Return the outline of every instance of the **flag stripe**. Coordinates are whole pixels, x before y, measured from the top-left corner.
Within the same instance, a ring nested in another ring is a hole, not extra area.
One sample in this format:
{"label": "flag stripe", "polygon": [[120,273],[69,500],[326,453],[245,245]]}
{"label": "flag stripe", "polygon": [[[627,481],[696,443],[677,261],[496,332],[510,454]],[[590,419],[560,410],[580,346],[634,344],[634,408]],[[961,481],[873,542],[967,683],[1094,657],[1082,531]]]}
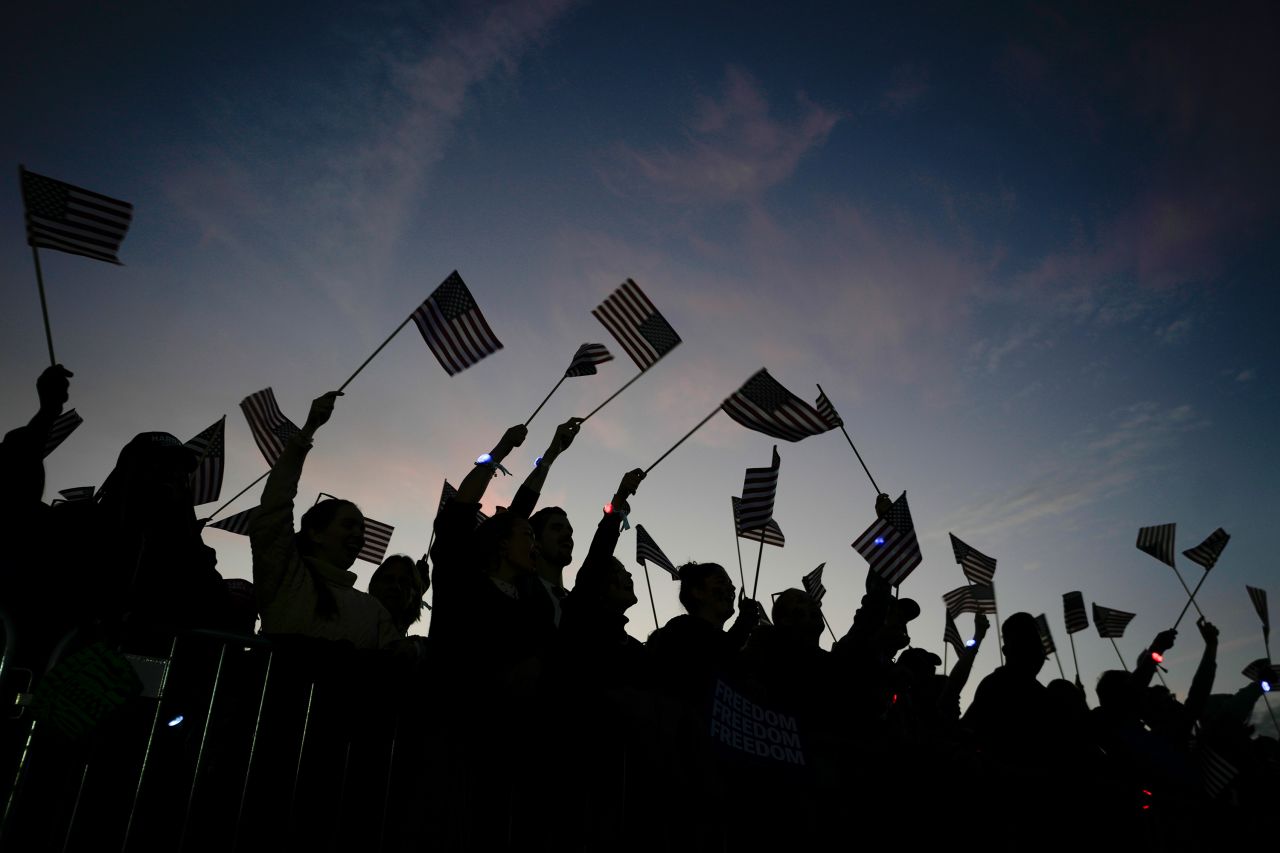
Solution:
{"label": "flag stripe", "polygon": [[1174,568],[1174,554],[1175,524],[1171,523],[1139,528],[1136,548]]}
{"label": "flag stripe", "polygon": [[779,474],[780,459],[775,445],[770,466],[762,468],[748,468],[745,473],[742,499],[738,507],[737,520],[739,533],[766,526],[772,517]]}
{"label": "flag stripe", "polygon": [[22,169],[20,174],[25,211],[25,226],[29,245],[53,249],[119,264],[116,254],[131,222],[134,206],[120,200]]}
{"label": "flag stripe", "polygon": [[[770,519],[768,523],[763,527],[750,530],[738,530],[738,537],[779,547],[785,547],[785,538],[779,526],[775,520]],[[736,530],[741,499],[735,496],[731,498],[734,513]]]}
{"label": "flag stripe", "polygon": [[1074,591],[1063,594],[1064,616],[1067,633],[1073,634],[1089,627],[1089,620],[1085,609],[1082,592]]}
{"label": "flag stripe", "polygon": [[1047,656],[1056,653],[1056,647],[1053,640],[1047,618],[1045,614],[1040,614],[1035,617],[1037,627],[1044,650]]}
{"label": "flag stripe", "polygon": [[1264,634],[1269,632],[1269,611],[1267,603],[1266,591],[1260,588],[1256,588],[1246,585],[1246,590],[1263,625]]}
{"label": "flag stripe", "polygon": [[79,416],[75,409],[70,409],[58,416],[51,425],[43,450],[43,457],[48,457],[79,426],[83,423],[83,419]]}
{"label": "flag stripe", "polygon": [[1105,607],[1094,603],[1092,606],[1094,623],[1100,637],[1105,638],[1122,638],[1126,627],[1136,614]]}
{"label": "flag stripe", "polygon": [[565,373],[565,377],[571,377],[597,374],[596,365],[611,361],[614,357],[603,344],[595,343],[584,343],[578,349]]}
{"label": "flag stripe", "polygon": [[658,361],[669,351],[681,342],[679,336],[675,334],[675,341],[666,349],[660,350],[645,336],[642,324],[655,319],[668,327],[666,321],[632,279],[628,279],[591,312],[616,339],[628,355],[643,372]]}
{"label": "flag stripe", "polygon": [[949,533],[956,561],[961,565],[965,577],[974,583],[987,584],[992,583],[997,564],[997,560],[969,546],[953,534]]}
{"label": "flag stripe", "polygon": [[679,580],[679,574],[677,569],[661,550],[650,535],[642,525],[636,525],[636,545],[637,549],[636,560],[642,565],[647,565],[647,561],[651,561],[670,574],[674,580]]}
{"label": "flag stripe", "polygon": [[1213,568],[1230,539],[1230,535],[1219,527],[1200,544],[1183,552],[1188,559],[1200,565],[1207,571]]}
{"label": "flag stripe", "polygon": [[820,602],[825,595],[826,589],[822,583],[822,575],[826,564],[824,563],[802,577],[802,586],[814,601]]}
{"label": "flag stripe", "polygon": [[239,405],[245,415],[253,437],[269,466],[273,466],[283,451],[285,442],[301,430],[283,415],[275,399],[273,390],[269,387],[246,397]]}
{"label": "flag stripe", "polygon": [[461,277],[455,269],[411,315],[414,322],[431,351],[449,375],[456,374],[503,347],[488,324]]}

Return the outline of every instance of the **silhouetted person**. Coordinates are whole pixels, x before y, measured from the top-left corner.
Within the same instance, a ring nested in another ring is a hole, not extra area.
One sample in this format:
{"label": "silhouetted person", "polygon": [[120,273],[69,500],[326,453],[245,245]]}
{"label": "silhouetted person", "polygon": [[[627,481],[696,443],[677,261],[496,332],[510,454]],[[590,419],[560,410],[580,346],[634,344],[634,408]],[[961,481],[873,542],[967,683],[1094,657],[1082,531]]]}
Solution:
{"label": "silhouetted person", "polygon": [[352,502],[329,498],[315,504],[302,515],[297,533],[294,529],[294,500],[306,455],[312,447],[315,432],[330,419],[338,392],[327,392],[314,400],[304,427],[288,441],[268,476],[260,504],[250,519],[254,590],[259,604],[263,633],[296,635],[347,642],[359,649],[380,649],[400,638],[390,614],[375,597],[353,588],[357,577],[350,569],[364,545],[365,523],[361,512]]}
{"label": "silhouetted person", "polygon": [[1023,766],[1041,760],[1038,754],[1046,708],[1045,688],[1036,678],[1047,659],[1034,617],[1023,611],[1007,617],[1002,627],[1003,646],[1005,662],[980,682],[972,702],[964,717],[964,722],[972,728],[982,744],[999,760],[1015,766]]}
{"label": "silhouetted person", "polygon": [[425,561],[416,562],[406,555],[398,554],[386,558],[373,574],[369,582],[369,593],[381,603],[391,616],[394,626],[401,636],[405,636],[410,628],[420,620],[425,604],[423,598],[429,588],[430,583]]}
{"label": "silhouetted person", "polygon": [[762,610],[756,601],[742,597],[738,605],[738,617],[727,632],[722,628],[734,612],[735,587],[726,571],[719,564],[690,562],[679,567],[680,581],[679,600],[688,612],[674,618],[651,634],[646,645],[657,679],[671,692],[693,702],[705,701],[715,674],[739,667],[738,656],[759,621]]}

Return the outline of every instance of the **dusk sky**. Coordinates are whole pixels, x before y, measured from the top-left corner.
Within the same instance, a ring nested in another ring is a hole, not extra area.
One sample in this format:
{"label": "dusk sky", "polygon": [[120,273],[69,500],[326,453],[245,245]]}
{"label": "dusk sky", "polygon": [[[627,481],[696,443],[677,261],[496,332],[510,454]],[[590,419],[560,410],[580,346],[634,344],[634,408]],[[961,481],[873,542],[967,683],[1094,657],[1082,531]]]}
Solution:
{"label": "dusk sky", "polygon": [[[54,343],[85,424],[47,461],[48,491],[102,482],[129,437],[148,429],[188,438],[227,414],[226,499],[266,470],[237,403],[267,385],[298,424],[315,396],[338,386],[453,269],[460,271],[505,349],[449,378],[410,324],[349,387],[307,461],[299,501],[323,491],[355,500],[368,516],[396,525],[391,551],[422,554],[444,477],[458,484],[475,457],[536,407],[582,342],[605,342],[618,359],[561,386],[485,500],[504,505],[561,420],[591,409],[637,371],[590,310],[631,276],[685,341],[590,423],[552,471],[543,501],[569,510],[580,556],[623,471],[648,465],[760,367],[809,402],[821,382],[882,489],[908,495],[926,561],[901,588],[924,608],[910,629],[915,643],[942,654],[943,592],[964,583],[947,532],[996,557],[1000,614],[1047,612],[1069,678],[1074,673],[1062,619],[1062,592],[1138,614],[1119,645],[1130,661],[1187,599],[1173,572],[1133,546],[1139,526],[1177,521],[1179,553],[1221,526],[1233,537],[1198,598],[1222,633],[1217,692],[1242,686],[1241,667],[1265,652],[1244,584],[1266,588],[1280,617],[1277,276],[1280,31],[1275,4],[1027,4],[986,11],[946,4],[538,3],[45,3],[12,8],[0,55],[9,191],[0,211],[3,428],[20,425],[36,410],[35,377],[48,364],[31,253],[25,243],[17,165],[135,204],[119,266],[42,250]],[[843,634],[860,597],[866,564],[849,545],[873,520],[874,491],[839,431],[781,445],[776,517],[788,544],[763,554],[761,600],[826,561],[827,619]],[[654,470],[633,502],[633,515],[673,560],[719,561],[738,579],[729,503],[748,467],[768,465],[772,440],[719,415]],[[1169,687],[1184,693],[1203,647],[1191,615],[1167,659]],[[1075,638],[1085,685],[1120,662],[1092,627]],[[654,627],[630,531],[617,550],[637,579],[629,629],[642,639]],[[208,530],[224,577],[250,576],[248,539]],[[660,619],[679,614],[675,585],[659,570],[651,576]],[[999,662],[994,642],[980,654],[970,688]],[[1194,585],[1203,571],[1179,556],[1180,571]],[[743,542],[749,585],[757,546]],[[254,506],[256,488],[226,512]],[[373,565],[357,563],[363,589]]]}

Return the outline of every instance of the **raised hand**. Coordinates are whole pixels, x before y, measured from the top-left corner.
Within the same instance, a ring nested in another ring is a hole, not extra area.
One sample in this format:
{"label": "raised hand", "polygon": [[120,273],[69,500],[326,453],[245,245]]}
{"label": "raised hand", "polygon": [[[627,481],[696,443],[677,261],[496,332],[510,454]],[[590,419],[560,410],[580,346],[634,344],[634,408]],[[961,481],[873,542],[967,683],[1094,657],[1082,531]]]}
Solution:
{"label": "raised hand", "polygon": [[1174,645],[1177,631],[1173,629],[1169,629],[1159,633],[1153,641],[1150,647],[1151,651],[1162,654]]}
{"label": "raised hand", "polygon": [[990,623],[986,615],[978,612],[975,616],[975,637],[980,641],[985,637],[989,630]]}
{"label": "raised hand", "polygon": [[1214,644],[1218,643],[1219,631],[1214,625],[1201,617],[1197,620],[1196,624],[1206,644]]}
{"label": "raised hand", "polygon": [[569,447],[580,430],[582,418],[572,417],[564,423],[558,426],[551,442],[544,454],[544,460],[549,458],[553,459]]}
{"label": "raised hand", "polygon": [[513,449],[522,445],[528,434],[526,425],[520,424],[508,428],[499,442],[492,455],[499,458],[503,458]]}
{"label": "raised hand", "polygon": [[69,380],[74,374],[59,363],[45,369],[38,378],[36,383],[41,411],[55,415],[60,414],[64,405],[69,398]]}
{"label": "raised hand", "polygon": [[643,469],[637,468],[626,473],[622,478],[615,496],[623,499],[623,500],[635,494],[641,481],[646,477],[645,473]]}
{"label": "raised hand", "polygon": [[343,391],[330,391],[316,398],[312,403],[303,431],[309,435],[313,434],[321,426],[328,422],[332,415],[336,398],[343,395]]}

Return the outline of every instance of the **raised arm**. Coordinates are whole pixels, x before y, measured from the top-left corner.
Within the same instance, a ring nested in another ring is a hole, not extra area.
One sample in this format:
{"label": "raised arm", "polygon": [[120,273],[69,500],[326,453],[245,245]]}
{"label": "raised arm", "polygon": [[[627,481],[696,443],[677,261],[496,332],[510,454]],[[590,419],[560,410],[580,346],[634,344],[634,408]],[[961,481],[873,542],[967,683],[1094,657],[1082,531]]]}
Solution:
{"label": "raised arm", "polygon": [[527,436],[527,428],[522,425],[517,425],[509,428],[495,447],[486,455],[488,459],[483,462],[477,461],[460,483],[454,502],[465,504],[479,504],[498,465],[508,456],[513,449],[522,445]]}
{"label": "raised arm", "polygon": [[256,593],[261,600],[270,600],[279,588],[290,563],[288,553],[293,547],[293,506],[305,459],[313,444],[315,432],[331,418],[336,398],[343,392],[332,390],[313,400],[306,423],[300,431],[288,440],[268,475],[259,506],[250,519],[249,532],[253,556],[253,577]]}
{"label": "raised arm", "polygon": [[946,684],[938,700],[940,709],[952,714],[951,719],[959,719],[960,711],[960,695],[970,676],[973,664],[982,642],[988,632],[990,623],[985,614],[979,613],[975,615],[975,633],[973,645],[965,648],[958,658],[957,662],[948,675]]}
{"label": "raised arm", "polygon": [[44,487],[43,474],[44,449],[52,424],[61,412],[69,396],[69,379],[73,374],[60,364],[47,367],[38,378],[36,383],[40,408],[25,426],[16,428],[5,435],[0,453],[0,476],[5,484],[3,506],[13,505],[15,501],[40,501]]}
{"label": "raised arm", "polygon": [[1201,660],[1194,675],[1184,704],[1191,720],[1199,719],[1203,712],[1216,675],[1216,659],[1219,631],[1213,624],[1208,622],[1201,617],[1196,623],[1205,644]]}
{"label": "raised arm", "polygon": [[1176,630],[1169,629],[1158,633],[1150,646],[1141,654],[1130,677],[1131,688],[1135,691],[1134,695],[1148,686],[1156,670],[1158,658],[1162,658],[1164,653],[1173,646],[1176,638]]}
{"label": "raised arm", "polygon": [[524,481],[511,503],[508,511],[515,513],[520,517],[529,518],[535,509],[547,476],[552,466],[560,454],[569,447],[580,430],[581,418],[574,417],[558,426],[549,445]]}
{"label": "raised arm", "polygon": [[634,469],[624,475],[609,505],[610,511],[603,513],[587,554],[583,561],[579,571],[607,560],[613,556],[620,534],[623,517],[630,511],[627,499],[636,493],[640,482],[645,478],[643,469]]}

